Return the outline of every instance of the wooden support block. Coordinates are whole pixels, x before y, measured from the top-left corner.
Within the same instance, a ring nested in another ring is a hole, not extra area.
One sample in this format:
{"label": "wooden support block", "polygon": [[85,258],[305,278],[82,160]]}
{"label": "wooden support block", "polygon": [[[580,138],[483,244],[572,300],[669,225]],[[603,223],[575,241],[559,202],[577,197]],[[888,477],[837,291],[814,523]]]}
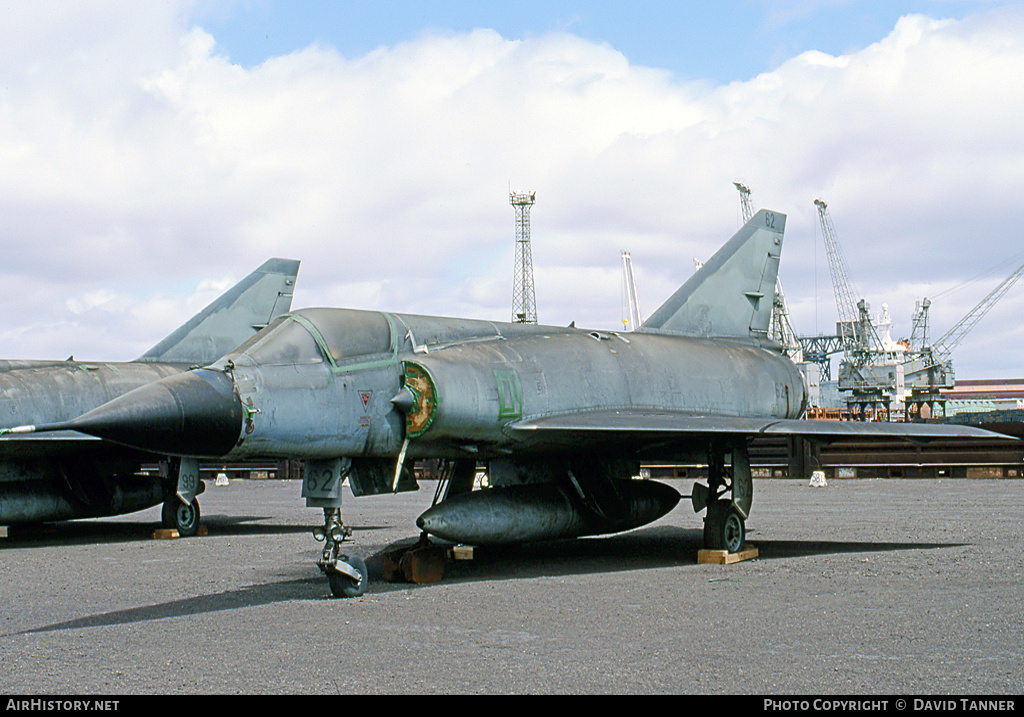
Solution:
{"label": "wooden support block", "polygon": [[382,571],[384,579],[389,582],[401,582],[424,583],[436,582],[442,579],[447,556],[446,550],[440,546],[427,542],[407,548],[402,548],[382,554]]}
{"label": "wooden support block", "polygon": [[747,544],[739,552],[733,553],[723,550],[698,550],[698,564],[721,564],[725,565],[747,560],[753,559],[758,557],[758,550],[755,545]]}
{"label": "wooden support block", "polygon": [[457,545],[452,547],[450,552],[453,560],[474,560],[474,547],[465,545]]}
{"label": "wooden support block", "polygon": [[[166,540],[177,539],[181,537],[177,529],[160,528],[155,530],[152,536],[153,539],[162,540]],[[197,529],[195,537],[203,537],[208,535],[208,530],[205,525],[200,525]]]}
{"label": "wooden support block", "polygon": [[440,581],[443,576],[446,559],[445,550],[437,546],[430,545],[409,550],[402,558],[401,565],[406,578],[409,582],[418,583],[427,583]]}

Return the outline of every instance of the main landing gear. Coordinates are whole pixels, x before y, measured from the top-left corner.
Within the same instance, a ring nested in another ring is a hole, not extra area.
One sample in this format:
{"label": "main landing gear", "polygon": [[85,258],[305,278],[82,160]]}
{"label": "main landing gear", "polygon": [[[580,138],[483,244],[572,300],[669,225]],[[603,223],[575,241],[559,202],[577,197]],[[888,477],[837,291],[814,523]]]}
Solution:
{"label": "main landing gear", "polygon": [[[753,487],[747,444],[745,440],[737,440],[730,445],[713,441],[708,450],[709,477],[707,486],[695,483],[691,497],[695,513],[706,508],[703,538],[705,550],[725,550],[732,553],[741,551],[745,543],[745,523],[752,505]],[[731,470],[725,466],[726,457],[731,452]]]}
{"label": "main landing gear", "polygon": [[729,500],[720,499],[708,505],[704,529],[704,545],[706,549],[715,550],[725,550],[731,553],[739,552],[743,547],[745,540],[745,522]]}
{"label": "main landing gear", "polygon": [[200,510],[197,496],[205,491],[205,484],[200,478],[198,459],[181,457],[169,459],[166,465],[165,499],[162,510],[162,525],[166,528],[176,529],[180,537],[192,537],[198,533],[200,525]]}
{"label": "main landing gear", "polygon": [[180,537],[191,537],[197,534],[200,526],[200,507],[197,499],[193,498],[190,503],[186,504],[175,494],[165,500],[162,510],[162,525],[166,528],[176,529]]}

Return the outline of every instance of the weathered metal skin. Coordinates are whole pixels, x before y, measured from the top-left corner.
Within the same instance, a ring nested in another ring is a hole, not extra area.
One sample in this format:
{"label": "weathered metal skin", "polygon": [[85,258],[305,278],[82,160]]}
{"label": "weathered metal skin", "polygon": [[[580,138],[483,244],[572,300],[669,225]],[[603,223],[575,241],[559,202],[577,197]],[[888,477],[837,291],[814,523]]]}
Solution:
{"label": "weathered metal skin", "polygon": [[0,425],[14,425],[49,423],[73,419],[139,386],[188,370],[188,364],[62,362],[36,368],[23,368],[0,372]]}
{"label": "weathered metal skin", "polygon": [[555,414],[581,413],[598,408],[605,410],[657,410],[709,415],[796,418],[804,411],[806,398],[802,377],[790,361],[771,351],[747,345],[657,335],[608,333],[550,328],[548,334],[496,342],[455,346],[415,358],[412,362],[426,370],[436,390],[437,407],[433,421],[418,438],[424,442],[465,444],[474,440],[481,446],[511,448],[517,439],[503,429],[512,421]]}
{"label": "weathered metal skin", "polygon": [[[108,448],[100,451],[97,440],[76,432],[65,431],[51,436],[30,437],[0,436],[0,525],[94,517],[132,512],[157,505],[164,499],[159,481],[132,475],[140,459],[136,450]],[[8,362],[15,365],[0,373],[0,415],[4,426],[68,421],[138,387],[187,370],[186,364],[128,363],[87,363],[64,361],[60,362]]]}
{"label": "weathered metal skin", "polygon": [[[329,458],[341,456],[397,456],[406,434],[405,417],[390,400],[402,389],[406,363],[459,346],[487,344],[542,331],[541,327],[340,309],[307,309],[296,311],[212,366],[231,373],[248,414],[231,457],[261,457],[299,455],[312,458]],[[410,456],[420,455],[417,448]]]}
{"label": "weathered metal skin", "polygon": [[122,445],[159,454],[183,455],[192,452],[201,455],[221,455],[230,450],[243,423],[243,411],[233,380],[223,372],[209,369],[197,369],[144,385],[60,426],[88,433]]}

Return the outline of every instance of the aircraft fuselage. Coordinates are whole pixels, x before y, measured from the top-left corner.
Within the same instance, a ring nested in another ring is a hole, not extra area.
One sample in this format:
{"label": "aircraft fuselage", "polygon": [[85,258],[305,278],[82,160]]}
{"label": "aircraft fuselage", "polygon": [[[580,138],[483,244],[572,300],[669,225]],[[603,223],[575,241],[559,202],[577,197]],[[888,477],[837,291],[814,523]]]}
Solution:
{"label": "aircraft fuselage", "polygon": [[[159,504],[164,499],[159,480],[144,478],[135,474],[140,460],[136,451],[104,445],[98,440],[70,430],[55,435],[22,437],[0,436],[0,525],[9,525],[110,515],[131,512]],[[187,370],[189,365],[151,362],[117,363],[90,363],[70,361],[8,362],[0,372],[0,415],[5,423],[33,424],[68,420],[97,407],[138,387]]]}
{"label": "aircraft fuselage", "polygon": [[66,362],[41,362],[23,367],[13,362],[4,362],[13,366],[7,371],[0,370],[0,414],[3,425],[32,424],[70,420],[137,387],[189,369],[187,362],[179,364],[151,362]]}
{"label": "aircraft fuselage", "polygon": [[[179,479],[176,492],[172,475],[168,481],[139,474],[142,460],[157,462],[167,454],[143,455],[136,449],[106,442],[97,437],[64,426],[70,421],[144,386],[186,373],[190,367],[213,361],[289,310],[299,262],[274,258],[257,268],[133,362],[97,362],[0,359],[0,426],[15,428],[0,428],[0,525],[128,513],[165,501],[165,522],[187,531],[198,527],[198,504],[188,506],[202,489],[197,472],[174,463]],[[61,426],[36,433],[36,426]]]}
{"label": "aircraft fuselage", "polygon": [[[793,363],[778,352],[746,342],[653,334],[593,331],[571,328],[459,320],[339,309],[314,309],[295,312],[278,327],[215,365],[229,368],[246,413],[239,441],[228,457],[303,455],[307,457],[396,456],[408,436],[408,457],[502,456],[513,450],[543,451],[558,447],[535,441],[507,428],[521,419],[596,410],[639,410],[708,415],[796,418],[805,407],[804,381]],[[369,347],[370,353],[347,352],[345,348]]]}

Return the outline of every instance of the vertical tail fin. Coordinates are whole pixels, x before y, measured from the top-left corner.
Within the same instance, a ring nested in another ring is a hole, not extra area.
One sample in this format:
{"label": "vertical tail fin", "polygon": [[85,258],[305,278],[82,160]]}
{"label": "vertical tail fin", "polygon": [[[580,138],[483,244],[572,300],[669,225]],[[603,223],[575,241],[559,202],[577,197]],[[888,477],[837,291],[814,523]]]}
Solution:
{"label": "vertical tail fin", "polygon": [[139,361],[185,362],[204,365],[213,362],[250,338],[253,334],[290,309],[294,286],[300,261],[275,258],[269,260],[140,357]]}
{"label": "vertical tail fin", "polygon": [[786,219],[786,215],[762,209],[748,222],[641,326],[641,331],[711,337],[763,338],[767,336],[773,305],[776,281]]}

